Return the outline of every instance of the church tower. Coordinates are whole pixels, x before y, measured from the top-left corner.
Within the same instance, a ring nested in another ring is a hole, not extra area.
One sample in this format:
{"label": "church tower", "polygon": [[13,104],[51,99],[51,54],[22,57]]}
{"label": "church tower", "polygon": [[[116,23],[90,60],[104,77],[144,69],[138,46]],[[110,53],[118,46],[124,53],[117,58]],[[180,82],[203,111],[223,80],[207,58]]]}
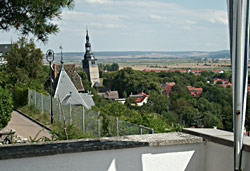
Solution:
{"label": "church tower", "polygon": [[86,40],[85,47],[86,51],[84,57],[84,59],[82,61],[83,71],[87,73],[89,81],[91,82],[91,86],[93,87],[95,83],[100,83],[99,72],[97,60],[94,55],[92,51],[91,50],[91,45],[89,39],[88,31],[87,29]]}

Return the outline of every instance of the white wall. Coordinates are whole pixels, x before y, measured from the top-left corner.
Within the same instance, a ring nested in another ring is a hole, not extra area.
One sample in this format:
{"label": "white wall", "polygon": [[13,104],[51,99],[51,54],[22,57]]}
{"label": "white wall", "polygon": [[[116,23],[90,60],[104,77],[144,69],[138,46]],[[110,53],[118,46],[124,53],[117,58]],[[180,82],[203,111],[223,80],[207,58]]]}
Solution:
{"label": "white wall", "polygon": [[[233,170],[233,148],[210,142],[206,142],[204,143],[196,144],[156,147],[146,147],[123,149],[99,151],[75,153],[71,153],[48,156],[28,158],[5,160],[0,160],[0,170],[9,171],[79,171],[77,170],[86,171],[163,171],[229,171]],[[243,161],[244,171],[250,171],[250,166],[249,161],[250,153],[243,152]]]}
{"label": "white wall", "polygon": [[[233,147],[226,146],[211,142],[207,142],[205,146],[206,152],[205,158],[206,156],[205,169],[207,171],[214,171],[218,170],[223,171],[228,171],[232,170],[233,171],[234,165],[234,151]],[[250,160],[250,153],[248,152],[243,151],[242,162],[242,169],[245,171],[249,171],[250,169],[250,164],[249,166]]]}
{"label": "white wall", "polygon": [[204,166],[203,159],[204,154],[203,149],[203,144],[180,145],[176,146],[154,147],[147,147],[124,149],[115,150],[99,151],[90,152],[74,153],[63,154],[50,156],[28,158],[5,160],[0,160],[0,170],[3,169],[6,171],[46,171],[71,171],[75,170],[76,171],[80,170],[87,171],[142,171],[140,170],[149,171],[182,171],[186,169],[188,171],[201,171]]}

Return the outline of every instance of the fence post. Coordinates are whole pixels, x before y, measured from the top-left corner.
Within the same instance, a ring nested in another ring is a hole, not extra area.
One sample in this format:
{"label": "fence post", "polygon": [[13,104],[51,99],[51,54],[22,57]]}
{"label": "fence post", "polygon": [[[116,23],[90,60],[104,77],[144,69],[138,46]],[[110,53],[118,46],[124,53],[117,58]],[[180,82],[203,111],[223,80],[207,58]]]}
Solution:
{"label": "fence post", "polygon": [[154,134],[154,129],[152,128],[151,130],[151,134]]}
{"label": "fence post", "polygon": [[139,135],[142,135],[142,128],[140,124],[139,127]]}
{"label": "fence post", "polygon": [[34,91],[34,101],[35,105],[34,103],[35,109],[37,107],[36,104],[36,91]]}
{"label": "fence post", "polygon": [[44,113],[44,107],[43,98],[43,94],[41,94],[41,112]]}
{"label": "fence post", "polygon": [[29,88],[28,90],[28,106],[32,105],[31,104],[31,93]]}
{"label": "fence post", "polygon": [[117,116],[116,118],[116,133],[118,137],[119,135],[119,122],[118,124],[119,120]]}
{"label": "fence post", "polygon": [[72,106],[70,102],[70,124],[72,124]]}
{"label": "fence post", "polygon": [[98,133],[98,137],[102,136],[101,135],[101,131],[100,126],[101,128],[100,121],[99,115],[100,117],[100,112],[98,110],[98,114],[97,117],[98,115],[97,119],[97,123]]}
{"label": "fence post", "polygon": [[82,121],[83,119],[82,124],[83,122],[82,127],[83,133],[85,133],[86,132],[85,127],[85,110],[83,106],[82,108]]}

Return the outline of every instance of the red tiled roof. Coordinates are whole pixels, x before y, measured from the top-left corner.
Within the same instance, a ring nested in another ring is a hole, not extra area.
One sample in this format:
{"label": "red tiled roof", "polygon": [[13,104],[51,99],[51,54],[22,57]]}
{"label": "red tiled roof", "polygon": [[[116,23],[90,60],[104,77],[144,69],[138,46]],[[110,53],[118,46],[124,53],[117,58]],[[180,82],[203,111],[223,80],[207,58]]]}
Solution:
{"label": "red tiled roof", "polygon": [[139,103],[143,102],[146,97],[148,97],[150,96],[145,93],[143,92],[136,95],[141,95],[141,97],[136,97],[136,102]]}
{"label": "red tiled roof", "polygon": [[175,85],[175,82],[169,82],[171,83],[166,83],[165,92],[165,94],[169,96],[173,86]]}
{"label": "red tiled roof", "polygon": [[228,83],[228,80],[217,78],[214,79],[214,84],[215,84],[219,81],[221,81],[223,84]]}
{"label": "red tiled roof", "polygon": [[187,86],[187,87],[191,93],[191,95],[195,97],[199,97],[202,92],[203,92],[203,88],[196,88],[191,86]]}
{"label": "red tiled roof", "polygon": [[192,72],[199,73],[204,72],[202,71],[206,71],[207,70],[196,69],[192,69]]}
{"label": "red tiled roof", "polygon": [[224,70],[213,70],[213,72],[218,73],[222,72]]}

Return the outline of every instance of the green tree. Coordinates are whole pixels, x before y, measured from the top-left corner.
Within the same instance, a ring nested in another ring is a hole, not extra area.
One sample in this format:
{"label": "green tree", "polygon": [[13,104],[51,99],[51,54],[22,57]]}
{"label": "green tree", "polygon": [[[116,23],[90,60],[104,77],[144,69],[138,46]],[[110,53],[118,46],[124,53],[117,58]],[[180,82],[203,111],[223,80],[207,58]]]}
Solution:
{"label": "green tree", "polygon": [[120,70],[112,77],[108,78],[111,80],[106,82],[110,82],[111,89],[116,90],[119,92],[120,97],[129,96],[131,93],[136,94],[142,92],[149,93],[150,91],[154,91],[159,93],[162,91],[161,90],[158,84],[157,78],[151,77],[152,78],[149,77],[141,71],[136,71],[131,68],[125,68],[121,70]]}
{"label": "green tree", "polygon": [[[1,70],[0,74],[5,73],[9,76],[4,78],[7,78],[3,83],[3,87],[9,88],[13,94],[14,102],[14,106],[17,107],[23,105],[27,102],[27,90],[28,88],[36,90],[42,92],[44,91],[44,86],[48,78],[48,72],[46,72],[47,68],[43,67],[42,63],[43,55],[41,50],[35,47],[35,43],[32,39],[28,42],[25,38],[20,38],[17,42],[13,44],[10,51],[3,56],[7,60],[7,64],[5,64]],[[3,81],[0,81],[0,85],[1,83]]]}
{"label": "green tree", "polygon": [[111,71],[118,71],[119,69],[119,65],[117,63],[113,63],[111,66]]}
{"label": "green tree", "polygon": [[169,106],[170,102],[168,97],[164,95],[156,94],[158,93],[153,93],[152,95],[151,93],[147,104],[143,104],[145,105],[142,107],[146,107],[148,112],[149,112],[155,113],[162,114],[169,111]]}
{"label": "green tree", "polygon": [[223,127],[221,126],[222,124],[219,118],[210,112],[208,111],[204,113],[203,117],[203,121],[204,127],[209,128],[213,127],[214,126]]}
{"label": "green tree", "polygon": [[173,86],[172,89],[172,90],[170,94],[170,98],[173,103],[176,99],[180,98],[189,99],[193,97],[191,96],[190,92],[187,87],[182,84],[177,84]]}
{"label": "green tree", "polygon": [[9,75],[9,82],[13,85],[26,85],[31,88],[38,89],[42,89],[44,88],[42,83],[44,83],[47,79],[47,74],[43,72],[44,67],[43,69],[42,63],[43,55],[41,49],[35,47],[35,43],[32,39],[28,42],[25,38],[20,38],[17,42],[13,44],[11,49],[8,53],[4,55],[4,57],[7,61],[7,63],[5,69],[6,71]]}
{"label": "green tree", "polygon": [[43,41],[47,40],[49,34],[55,33],[59,31],[58,25],[52,23],[52,20],[56,18],[61,19],[61,13],[63,8],[73,8],[73,0],[45,0],[47,1],[41,0],[0,0],[0,30],[4,30],[7,31],[13,28],[19,31],[24,35],[28,35],[30,33],[34,35],[39,39]]}
{"label": "green tree", "polygon": [[7,125],[11,118],[11,114],[13,106],[12,107],[12,102],[11,93],[4,89],[0,87],[0,129],[6,126]]}

